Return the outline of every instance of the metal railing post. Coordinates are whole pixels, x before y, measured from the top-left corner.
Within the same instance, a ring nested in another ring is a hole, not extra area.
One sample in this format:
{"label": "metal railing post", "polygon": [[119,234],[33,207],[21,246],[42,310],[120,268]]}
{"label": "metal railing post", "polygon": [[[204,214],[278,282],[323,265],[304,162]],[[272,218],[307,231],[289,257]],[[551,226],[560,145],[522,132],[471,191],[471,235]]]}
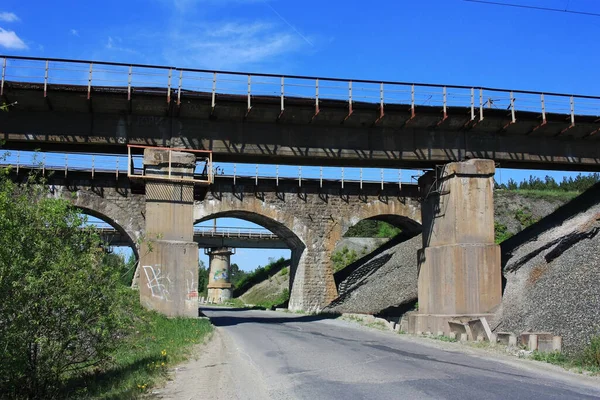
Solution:
{"label": "metal railing post", "polygon": [[299,176],[298,179],[299,187],[303,186],[302,185],[302,166],[299,166],[298,168],[298,172]]}
{"label": "metal railing post", "polygon": [[281,100],[280,98],[281,106],[281,114],[279,115],[282,115],[284,111],[284,78],[282,75],[281,80]]}
{"label": "metal railing post", "polygon": [[238,164],[234,163],[233,168],[233,183],[235,186],[236,182],[236,165]]}
{"label": "metal railing post", "polygon": [[255,185],[258,186],[258,164],[256,164],[255,169]]}
{"label": "metal railing post", "polygon": [[50,61],[46,60],[45,65],[44,84],[44,97],[47,97],[47,93],[48,77],[49,62]]}
{"label": "metal railing post", "polygon": [[546,117],[545,104],[545,100],[543,92],[541,95],[541,100],[542,118],[542,124],[545,124],[546,122]]}
{"label": "metal railing post", "polygon": [[385,189],[384,188],[384,172],[383,167],[381,170],[380,168],[381,180],[381,190]]}
{"label": "metal railing post", "polygon": [[323,168],[321,165],[320,170],[320,188],[324,187],[323,186]]}
{"label": "metal railing post", "polygon": [[401,179],[402,171],[400,168],[398,171],[398,176],[399,190],[403,189],[402,188]]}
{"label": "metal railing post", "polygon": [[472,122],[475,118],[475,109],[474,92],[474,88],[471,88],[471,120]]}
{"label": "metal railing post", "polygon": [[2,67],[1,79],[0,84],[0,96],[3,95],[4,84],[5,80],[5,74],[7,62],[7,58],[3,58]]}
{"label": "metal railing post", "polygon": [[342,167],[341,170],[341,188],[344,189],[344,167]]}
{"label": "metal railing post", "polygon": [[214,111],[216,104],[216,90],[217,78],[217,74],[215,71],[213,74],[212,88],[212,92],[211,105],[213,111]]}
{"label": "metal railing post", "polygon": [[172,74],[172,70],[170,67],[168,74],[168,78],[167,97],[167,104],[170,104],[171,100],[171,88]]}
{"label": "metal railing post", "polygon": [[363,169],[361,166],[360,171],[360,190],[364,189],[363,188]]}
{"label": "metal railing post", "polygon": [[510,94],[510,105],[511,111],[512,123],[515,123],[516,121],[515,108],[515,99],[513,93],[513,91],[511,91]]}
{"label": "metal railing post", "polygon": [[183,70],[180,70],[178,86],[177,99],[177,106],[180,106],[181,102],[181,94],[182,86]]}
{"label": "metal railing post", "polygon": [[484,118],[483,113],[483,89],[480,89],[479,94],[480,113],[480,120],[481,122]]}
{"label": "metal railing post", "polygon": [[89,69],[88,80],[88,86],[87,99],[90,100],[91,96],[92,77],[93,71],[93,63],[90,63]]}
{"label": "metal railing post", "polygon": [[252,106],[251,105],[251,75],[248,75],[248,79],[247,96],[247,109],[249,113],[250,111]]}
{"label": "metal railing post", "polygon": [[65,177],[67,177],[68,165],[68,154],[65,154]]}
{"label": "metal railing post", "polygon": [[574,126],[575,124],[575,109],[574,98],[572,95],[570,98],[570,106],[571,112],[570,116],[571,120],[571,126]]}
{"label": "metal railing post", "polygon": [[168,177],[170,180],[171,176],[171,172],[172,158],[172,152],[170,149],[168,152]]}
{"label": "metal railing post", "polygon": [[132,100],[131,99],[131,94],[132,76],[132,66],[129,66],[128,75],[128,101]]}
{"label": "metal railing post", "polygon": [[276,165],[276,185],[278,188],[279,180],[279,165]]}

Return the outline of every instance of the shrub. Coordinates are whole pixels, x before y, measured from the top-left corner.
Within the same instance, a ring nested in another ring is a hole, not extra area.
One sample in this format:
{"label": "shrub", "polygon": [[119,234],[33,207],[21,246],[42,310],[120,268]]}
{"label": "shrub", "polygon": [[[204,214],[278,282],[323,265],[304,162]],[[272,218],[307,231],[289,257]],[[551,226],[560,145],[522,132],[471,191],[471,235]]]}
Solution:
{"label": "shrub", "polygon": [[0,394],[10,398],[54,398],[64,379],[79,370],[100,364],[106,360],[114,342],[114,336],[121,326],[118,299],[119,273],[102,263],[103,254],[100,237],[93,228],[82,229],[85,219],[64,200],[50,199],[42,185],[34,184],[16,185],[7,179],[7,171],[0,172],[0,347],[4,353],[0,366]]}
{"label": "shrub", "polygon": [[600,368],[600,336],[595,336],[591,338],[590,343],[584,350],[582,356],[582,363],[587,366],[595,368]]}
{"label": "shrub", "polygon": [[359,257],[356,251],[348,249],[345,245],[342,249],[335,252],[331,255],[331,260],[333,264],[333,273],[338,272],[359,259]]}

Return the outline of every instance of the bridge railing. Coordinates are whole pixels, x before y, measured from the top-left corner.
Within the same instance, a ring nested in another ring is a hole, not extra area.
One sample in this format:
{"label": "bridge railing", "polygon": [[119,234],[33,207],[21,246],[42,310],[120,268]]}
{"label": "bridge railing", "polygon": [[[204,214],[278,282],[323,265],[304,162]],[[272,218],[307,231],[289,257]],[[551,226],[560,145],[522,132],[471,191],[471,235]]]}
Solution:
{"label": "bridge railing", "polygon": [[[258,164],[220,163],[214,165],[211,175],[216,182],[223,178],[233,179],[234,183],[239,179],[253,179],[257,185],[262,179],[274,180],[276,184],[282,179],[295,180],[300,188],[306,181],[313,181],[317,180],[321,183],[333,180],[338,181],[342,188],[346,183],[371,184],[377,183],[381,185],[396,184],[400,186],[406,183],[412,183],[420,175],[420,171],[392,169],[349,167],[322,167]],[[128,156],[118,155],[71,153],[37,152],[23,151],[0,151],[0,166],[13,166],[17,171],[21,168],[38,169],[43,172],[50,171],[68,176],[69,171],[88,171],[94,177],[96,173],[114,173],[118,179],[119,174],[127,176],[128,172],[139,175],[143,174],[143,156],[131,154],[128,162]],[[194,173],[198,176],[205,176],[204,165],[199,165]],[[130,164],[132,169],[128,171]]]}
{"label": "bridge railing", "polygon": [[43,85],[43,95],[47,96],[53,85],[76,85],[87,91],[87,97],[91,98],[95,88],[120,88],[130,100],[138,92],[149,92],[163,94],[167,103],[174,102],[178,105],[188,96],[197,96],[201,93],[209,98],[214,109],[221,95],[236,95],[245,97],[249,114],[258,97],[264,96],[279,100],[281,115],[285,114],[287,98],[293,97],[305,99],[314,106],[315,116],[320,113],[320,105],[323,100],[337,100],[347,104],[349,116],[353,111],[353,105],[358,102],[377,104],[379,108],[379,118],[384,117],[388,105],[405,105],[414,117],[418,106],[439,106],[442,120],[446,118],[449,109],[453,107],[465,108],[472,121],[484,119],[487,109],[505,109],[514,123],[518,117],[518,110],[539,113],[542,125],[548,114],[561,114],[574,125],[576,115],[600,115],[600,96],[595,96],[505,89],[475,86],[317,77],[224,71],[108,62],[13,56],[0,55],[1,74],[0,91],[1,96],[7,82],[25,82]]}
{"label": "bridge railing", "polygon": [[[268,230],[262,228],[242,227],[222,227],[194,226],[194,235],[210,238],[216,237],[231,238],[262,239],[276,240],[280,238],[277,235]],[[109,224],[103,221],[95,220],[89,220],[87,224],[93,226],[100,231],[101,234],[113,234],[117,233],[117,230]]]}

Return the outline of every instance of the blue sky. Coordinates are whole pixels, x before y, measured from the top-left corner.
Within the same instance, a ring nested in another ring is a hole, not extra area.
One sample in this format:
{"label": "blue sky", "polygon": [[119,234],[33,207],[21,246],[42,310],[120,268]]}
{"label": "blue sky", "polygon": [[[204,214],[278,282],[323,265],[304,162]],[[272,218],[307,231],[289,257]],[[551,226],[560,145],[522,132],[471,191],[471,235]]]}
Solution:
{"label": "blue sky", "polygon": [[[418,82],[497,87],[598,95],[600,91],[600,62],[597,39],[600,32],[600,17],[487,5],[458,0],[384,1],[368,3],[356,0],[303,1],[279,0],[138,0],[97,2],[56,0],[51,2],[3,0],[0,6],[0,52],[10,54],[172,65],[184,67]],[[596,0],[505,0],[512,3],[600,13],[600,2]],[[247,250],[237,254],[249,264],[242,267],[249,269],[281,253]],[[533,172],[501,170],[503,182],[510,177],[519,180]],[[560,179],[564,172],[549,173]],[[532,173],[544,176],[545,171]]]}

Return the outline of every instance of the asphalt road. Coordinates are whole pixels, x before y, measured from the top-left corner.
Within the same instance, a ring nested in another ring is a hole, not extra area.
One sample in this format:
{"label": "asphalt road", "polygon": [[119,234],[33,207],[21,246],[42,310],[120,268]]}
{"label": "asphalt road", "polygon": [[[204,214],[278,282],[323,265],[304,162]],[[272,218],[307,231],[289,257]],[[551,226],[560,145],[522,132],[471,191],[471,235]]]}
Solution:
{"label": "asphalt road", "polygon": [[350,322],[284,313],[217,308],[202,308],[203,313],[211,319],[223,344],[221,365],[229,365],[231,378],[220,390],[226,390],[220,398],[234,398],[309,399],[314,400],[331,399],[572,399],[600,398],[600,381],[564,373],[543,366],[539,368],[517,359],[506,361],[492,355],[468,354],[456,345],[443,343],[423,344],[422,339],[368,329]]}

